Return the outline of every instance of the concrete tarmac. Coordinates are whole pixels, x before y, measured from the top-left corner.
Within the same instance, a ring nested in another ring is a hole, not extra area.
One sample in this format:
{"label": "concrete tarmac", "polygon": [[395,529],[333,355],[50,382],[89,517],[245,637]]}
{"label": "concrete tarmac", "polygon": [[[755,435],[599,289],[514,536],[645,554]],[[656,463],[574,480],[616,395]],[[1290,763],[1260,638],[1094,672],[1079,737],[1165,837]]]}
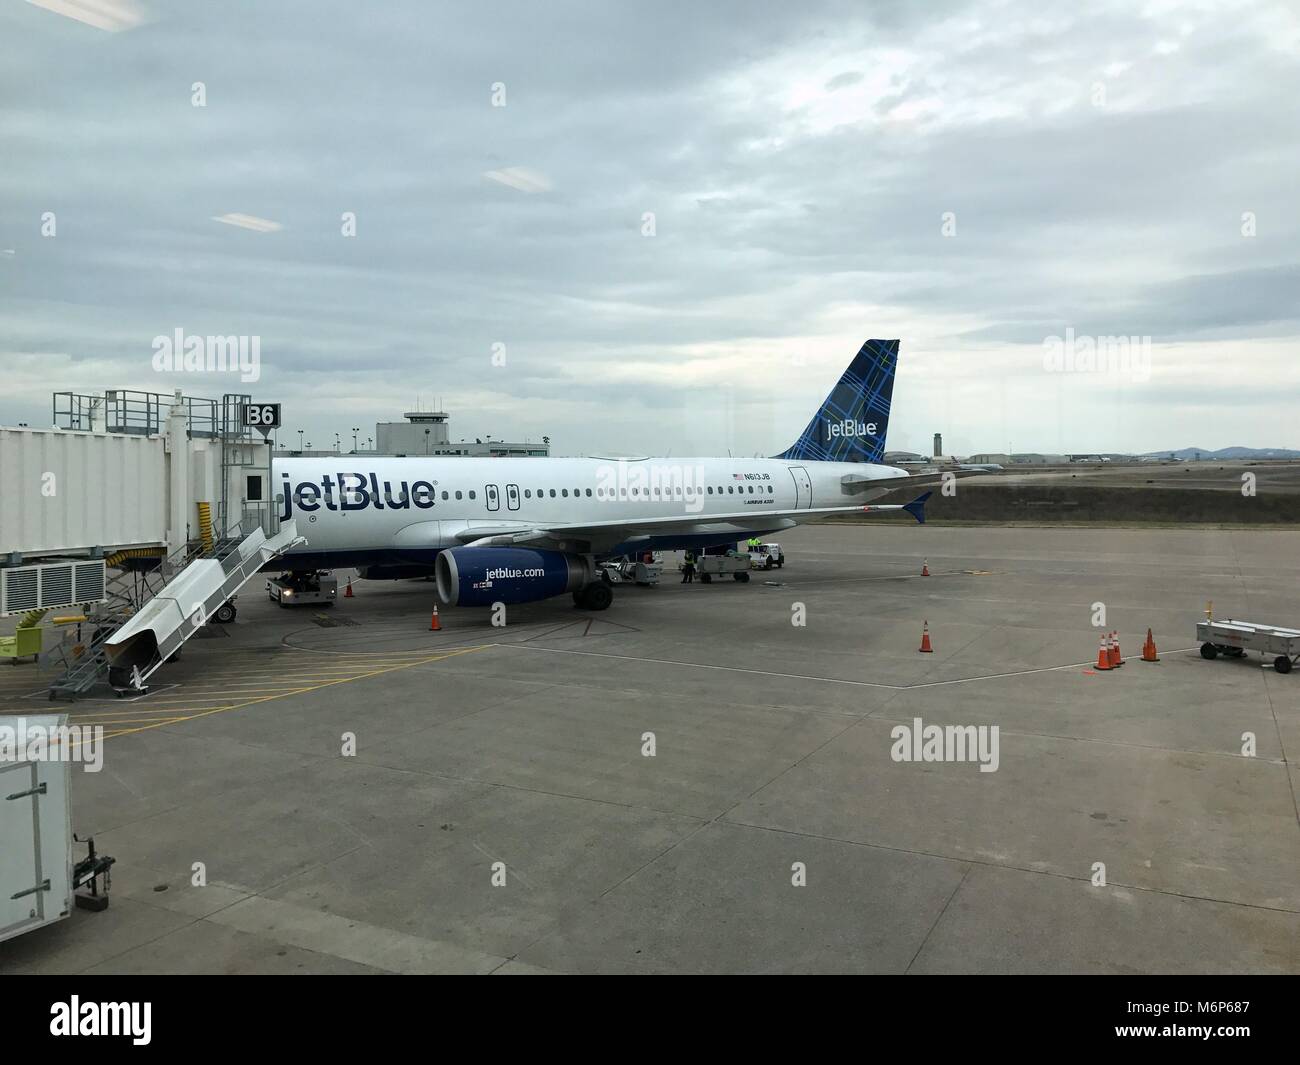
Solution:
{"label": "concrete tarmac", "polygon": [[[442,610],[443,632],[429,632],[432,584],[354,582],[355,596],[327,609],[282,610],[254,590],[240,599],[238,622],[191,641],[144,698],[60,705],[107,732],[102,773],[74,773],[74,828],[116,858],[111,905],[0,945],[0,973],[471,972],[1300,973],[1300,670],[1284,677],[1257,659],[1203,661],[1195,650],[1194,625],[1211,599],[1217,616],[1299,623],[1300,532],[1129,529],[810,526],[781,537],[789,564],[749,582],[619,588],[608,612],[576,612],[567,598],[510,608],[502,628],[483,610]],[[998,727],[997,771],[981,772],[977,761],[896,761],[897,732],[924,725]],[[46,713],[39,675],[25,667],[0,670],[0,713]],[[1099,604],[1129,659],[1119,671],[1096,672]],[[1148,626],[1161,650],[1158,665],[1136,661]],[[926,621],[935,653],[917,653]]]}

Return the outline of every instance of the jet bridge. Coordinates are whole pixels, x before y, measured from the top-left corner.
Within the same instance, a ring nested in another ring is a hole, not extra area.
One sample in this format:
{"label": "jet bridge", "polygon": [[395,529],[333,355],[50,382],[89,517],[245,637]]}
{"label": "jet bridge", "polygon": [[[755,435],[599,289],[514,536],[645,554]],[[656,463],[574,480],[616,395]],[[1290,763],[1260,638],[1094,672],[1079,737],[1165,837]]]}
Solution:
{"label": "jet bridge", "polygon": [[209,503],[211,526],[218,538],[233,535],[238,525],[248,530],[255,519],[273,537],[278,513],[270,488],[271,443],[243,423],[242,414],[253,401],[250,395],[229,393],[215,399],[118,390],[102,394],[54,393],[54,427],[0,426],[0,567],[14,567],[58,560],[108,558],[125,550],[155,556],[176,554],[198,535],[197,504]]}

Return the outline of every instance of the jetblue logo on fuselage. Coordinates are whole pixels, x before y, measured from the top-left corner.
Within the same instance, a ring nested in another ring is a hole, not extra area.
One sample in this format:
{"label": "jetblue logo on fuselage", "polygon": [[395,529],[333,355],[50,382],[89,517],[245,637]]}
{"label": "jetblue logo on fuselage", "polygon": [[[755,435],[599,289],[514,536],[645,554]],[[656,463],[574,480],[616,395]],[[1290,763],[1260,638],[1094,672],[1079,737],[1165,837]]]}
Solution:
{"label": "jetblue logo on fuselage", "polygon": [[405,481],[379,481],[376,473],[340,472],[333,476],[326,474],[317,481],[301,481],[291,486],[289,476],[282,473],[282,492],[281,521],[288,521],[295,506],[301,511],[311,513],[324,509],[330,511],[358,511],[370,508],[381,510],[431,509],[434,505],[436,492],[433,484],[427,480]]}
{"label": "jetblue logo on fuselage", "polygon": [[837,422],[825,421],[826,429],[828,439],[835,437],[850,437],[875,436],[877,432],[877,423],[868,423],[849,418]]}

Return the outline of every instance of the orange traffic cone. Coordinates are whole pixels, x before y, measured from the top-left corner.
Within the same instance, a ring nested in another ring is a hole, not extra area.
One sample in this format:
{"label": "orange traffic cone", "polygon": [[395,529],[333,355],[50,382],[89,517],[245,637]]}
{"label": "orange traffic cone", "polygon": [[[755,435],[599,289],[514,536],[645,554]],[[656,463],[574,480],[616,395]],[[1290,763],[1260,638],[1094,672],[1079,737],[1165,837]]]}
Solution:
{"label": "orange traffic cone", "polygon": [[1109,658],[1109,664],[1113,667],[1118,667],[1124,664],[1121,654],[1117,631],[1110,634]]}
{"label": "orange traffic cone", "polygon": [[349,575],[346,588],[344,595],[344,598],[350,598],[354,597],[351,580]]}
{"label": "orange traffic cone", "polygon": [[929,577],[931,575],[928,569],[928,559],[923,559],[923,567],[921,572],[921,576],[925,577]]}
{"label": "orange traffic cone", "polygon": [[1154,642],[1151,629],[1149,627],[1146,638],[1142,651],[1141,661],[1146,662],[1159,662],[1156,646]]}
{"label": "orange traffic cone", "polygon": [[923,622],[923,632],[921,645],[919,649],[919,653],[933,653],[933,649],[930,636],[928,630],[928,620]]}
{"label": "orange traffic cone", "polygon": [[1100,644],[1097,662],[1095,668],[1099,671],[1109,671],[1112,667],[1110,661],[1107,636],[1103,634],[1100,638]]}
{"label": "orange traffic cone", "polygon": [[435,603],[433,607],[429,631],[441,631],[441,626],[439,618],[437,603]]}

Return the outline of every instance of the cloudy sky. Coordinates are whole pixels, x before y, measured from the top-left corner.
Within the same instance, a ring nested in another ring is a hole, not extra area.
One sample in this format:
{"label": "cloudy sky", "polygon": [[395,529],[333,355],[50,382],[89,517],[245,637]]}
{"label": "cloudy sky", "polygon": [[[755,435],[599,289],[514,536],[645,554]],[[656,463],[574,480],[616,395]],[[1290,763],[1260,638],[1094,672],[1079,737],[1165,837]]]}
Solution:
{"label": "cloudy sky", "polygon": [[[2,0],[0,25],[0,423],[49,424],[51,390],[245,391],[286,404],[285,424],[319,445],[441,397],[458,436],[551,437],[556,453],[771,453],[789,444],[865,337],[902,338],[890,447],[921,450],[941,430],[948,452],[1300,445],[1300,197],[1300,20],[1292,3],[811,2],[493,3],[126,0]],[[261,379],[155,371],[153,338],[175,332],[260,337]],[[1149,337],[1128,361],[1106,371],[1057,370],[1049,337]],[[109,11],[115,33],[58,13],[76,8]],[[276,223],[268,232],[215,220],[233,213]]]}

